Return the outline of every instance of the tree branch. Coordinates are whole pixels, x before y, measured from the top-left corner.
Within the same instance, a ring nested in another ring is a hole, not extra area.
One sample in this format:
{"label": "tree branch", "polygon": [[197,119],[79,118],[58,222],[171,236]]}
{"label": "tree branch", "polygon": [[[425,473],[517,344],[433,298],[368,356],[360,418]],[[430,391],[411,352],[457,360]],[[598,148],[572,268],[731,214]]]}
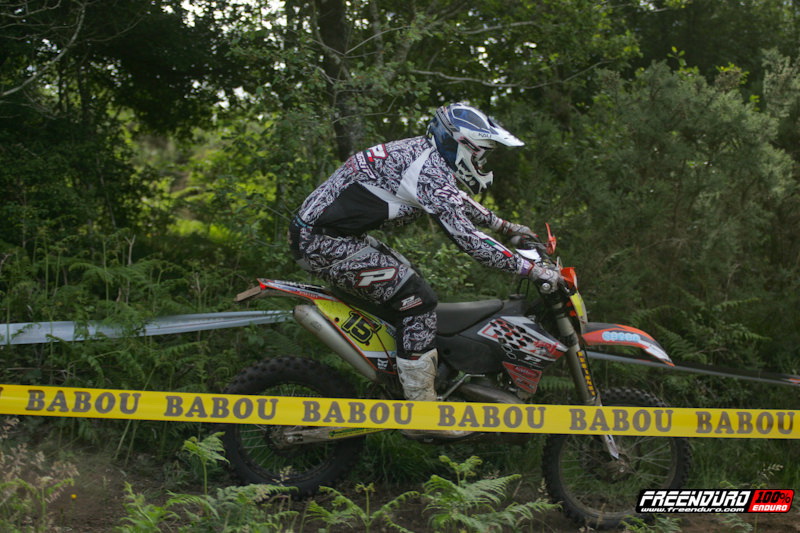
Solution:
{"label": "tree branch", "polygon": [[37,71],[17,86],[7,90],[0,92],[0,99],[7,97],[20,91],[32,83],[37,80],[53,66],[59,62],[74,45],[82,29],[85,17],[87,2],[81,2],[80,8],[74,31],[68,41],[57,55],[39,67]]}
{"label": "tree branch", "polygon": [[539,23],[532,21],[519,21],[521,22],[516,22],[488,27],[485,27],[469,30],[466,29],[458,31],[462,34],[467,35],[476,35],[482,33],[490,32],[498,30],[503,30],[515,27],[536,25]]}
{"label": "tree branch", "polygon": [[8,23],[0,24],[0,29],[4,29],[16,26],[30,26],[25,21],[31,17],[47,11],[55,10],[61,6],[61,0],[57,0],[54,5],[48,5],[47,0],[40,8],[32,10],[27,9],[30,3],[29,0],[24,0],[15,4],[7,3],[3,6],[3,11],[0,15],[0,20],[8,20],[13,21]]}
{"label": "tree branch", "polygon": [[473,83],[492,88],[512,88],[529,90],[542,88],[548,86],[563,84],[609,62],[604,60],[596,63],[561,80],[549,81],[534,85],[527,85],[516,83],[498,83],[474,78],[454,76],[446,74],[442,72],[421,70],[415,69],[410,72],[421,75],[438,77],[452,83]]}

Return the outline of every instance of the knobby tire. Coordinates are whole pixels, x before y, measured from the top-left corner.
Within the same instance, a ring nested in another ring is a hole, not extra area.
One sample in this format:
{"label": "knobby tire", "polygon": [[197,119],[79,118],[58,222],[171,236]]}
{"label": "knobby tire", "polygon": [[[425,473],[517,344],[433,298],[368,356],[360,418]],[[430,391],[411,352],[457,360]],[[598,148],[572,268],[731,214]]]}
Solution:
{"label": "knobby tire", "polygon": [[[626,518],[635,517],[646,520],[651,516],[636,513],[635,509],[640,491],[646,489],[679,489],[687,481],[691,464],[691,450],[688,438],[614,435],[615,442],[628,463],[625,473],[616,467],[599,436],[574,434],[548,436],[543,453],[543,469],[546,485],[553,501],[561,503],[564,513],[577,523],[599,529],[618,527]],[[666,407],[664,403],[651,393],[631,388],[614,388],[602,393],[603,406]]]}
{"label": "knobby tire", "polygon": [[[224,427],[223,443],[233,472],[245,483],[282,485],[296,488],[298,496],[307,496],[317,491],[321,485],[330,486],[352,467],[364,444],[364,436],[312,444],[288,444],[279,440],[286,426],[230,424]],[[225,393],[253,395],[356,398],[356,392],[350,383],[331,367],[310,359],[295,357],[282,357],[263,360],[242,371],[225,390]]]}

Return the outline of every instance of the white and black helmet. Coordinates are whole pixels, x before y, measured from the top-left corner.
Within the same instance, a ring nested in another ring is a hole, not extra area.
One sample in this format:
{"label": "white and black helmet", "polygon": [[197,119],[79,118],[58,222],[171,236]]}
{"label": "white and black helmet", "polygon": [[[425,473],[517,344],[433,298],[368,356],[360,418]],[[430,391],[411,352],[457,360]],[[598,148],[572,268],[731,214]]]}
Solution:
{"label": "white and black helmet", "polygon": [[524,143],[478,109],[462,103],[456,103],[438,108],[428,128],[427,134],[433,141],[438,151],[442,155],[454,172],[456,177],[467,187],[472,194],[477,194],[492,183],[493,174],[483,170],[487,155],[498,143],[511,147],[522,146]]}

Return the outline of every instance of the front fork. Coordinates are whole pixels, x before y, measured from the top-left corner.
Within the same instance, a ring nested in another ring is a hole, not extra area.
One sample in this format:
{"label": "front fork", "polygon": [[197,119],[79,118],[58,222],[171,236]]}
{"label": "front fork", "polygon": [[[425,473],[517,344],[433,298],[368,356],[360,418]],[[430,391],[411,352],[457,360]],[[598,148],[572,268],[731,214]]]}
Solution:
{"label": "front fork", "polygon": [[[563,342],[568,348],[565,355],[572,379],[581,402],[588,406],[602,406],[601,396],[594,383],[589,366],[586,354],[581,347],[579,335],[575,328],[574,323],[569,317],[566,306],[563,302],[553,303],[552,309],[555,313],[557,325]],[[608,452],[614,460],[621,458],[619,450],[612,435],[603,435],[602,438]]]}

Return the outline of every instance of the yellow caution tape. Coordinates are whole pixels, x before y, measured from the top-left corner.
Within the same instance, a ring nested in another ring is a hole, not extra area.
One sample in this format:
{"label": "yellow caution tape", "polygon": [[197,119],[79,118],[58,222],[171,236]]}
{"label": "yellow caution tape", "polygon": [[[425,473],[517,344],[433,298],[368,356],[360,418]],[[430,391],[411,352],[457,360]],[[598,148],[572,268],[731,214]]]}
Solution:
{"label": "yellow caution tape", "polygon": [[[373,429],[461,429],[490,432],[573,434],[603,434],[687,437],[800,439],[800,431],[794,424],[798,410],[672,408],[513,404],[437,402],[258,396],[9,385],[0,385],[0,414],[145,420],[283,425],[297,425]],[[343,437],[370,431],[338,431]]]}

